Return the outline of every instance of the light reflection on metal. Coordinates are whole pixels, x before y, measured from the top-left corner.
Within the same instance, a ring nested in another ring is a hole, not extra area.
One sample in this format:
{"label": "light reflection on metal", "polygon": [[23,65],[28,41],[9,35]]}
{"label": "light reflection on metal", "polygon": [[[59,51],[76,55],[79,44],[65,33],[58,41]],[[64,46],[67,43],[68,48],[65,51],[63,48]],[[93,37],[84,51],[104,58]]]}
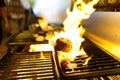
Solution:
{"label": "light reflection on metal", "polygon": [[113,57],[119,61],[120,61],[120,44],[115,43],[110,41],[110,40],[105,39],[99,36],[97,36],[88,32],[84,35],[86,36],[92,40],[96,45],[99,45],[97,46],[106,52]]}

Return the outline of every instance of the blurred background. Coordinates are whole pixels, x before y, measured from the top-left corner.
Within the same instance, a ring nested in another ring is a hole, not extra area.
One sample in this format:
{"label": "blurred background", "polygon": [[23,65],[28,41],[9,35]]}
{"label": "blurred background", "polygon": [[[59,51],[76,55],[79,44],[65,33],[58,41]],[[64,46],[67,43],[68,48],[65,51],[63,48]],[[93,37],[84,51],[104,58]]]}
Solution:
{"label": "blurred background", "polygon": [[[72,6],[72,1],[68,0],[52,0],[56,2],[53,3],[49,1],[48,3],[48,0],[40,1],[42,0],[5,0],[7,9],[6,7],[8,17],[10,21],[11,34],[12,33],[13,33],[18,29],[25,30],[23,29],[28,29],[28,26],[31,24],[36,22],[36,18],[40,18],[39,14],[40,15],[43,15],[44,12],[45,13],[49,13],[44,15],[48,17],[49,16],[47,15],[53,14],[58,16],[58,15],[62,16],[62,19],[60,20],[61,17],[59,17],[59,20],[56,20],[54,16],[49,17],[49,18],[53,17],[52,18],[52,21],[48,19],[51,23],[55,21],[58,21],[58,23],[62,22],[66,16],[65,13],[66,7],[68,7]],[[99,0],[99,3],[93,7],[97,8],[96,9],[96,11],[110,11],[119,12],[120,10],[120,0]],[[44,6],[46,5],[50,5],[48,4],[52,5],[50,4],[57,4],[50,7],[52,8],[49,8],[50,9],[51,11],[46,10],[45,11],[46,7],[48,10],[48,7]],[[62,12],[62,14],[57,14],[61,12],[57,10],[60,9]],[[90,0],[83,0],[86,2],[92,1]],[[52,11],[53,11],[54,12],[50,12]],[[53,8],[57,8],[55,9]],[[51,9],[53,9],[55,10],[53,10]]]}
{"label": "blurred background", "polygon": [[[60,25],[61,27],[61,24],[64,20],[66,17],[66,9],[68,8],[72,9],[72,7],[74,3],[77,0],[50,0],[52,1],[46,0],[5,0],[6,6],[7,15],[9,20],[10,26],[10,34],[14,34],[17,30],[22,30],[20,31],[26,30],[30,30],[31,25],[38,24],[38,19],[45,19],[48,23],[49,24],[56,25]],[[120,10],[120,0],[99,0],[98,4],[97,4],[93,7],[97,10],[95,11],[115,12],[119,12]],[[6,40],[5,42],[6,36],[4,40],[3,38],[3,42],[2,45],[1,50],[4,49],[4,44],[6,44]],[[88,2],[92,0],[90,0],[82,0],[87,3]],[[8,35],[7,37],[9,37]]]}

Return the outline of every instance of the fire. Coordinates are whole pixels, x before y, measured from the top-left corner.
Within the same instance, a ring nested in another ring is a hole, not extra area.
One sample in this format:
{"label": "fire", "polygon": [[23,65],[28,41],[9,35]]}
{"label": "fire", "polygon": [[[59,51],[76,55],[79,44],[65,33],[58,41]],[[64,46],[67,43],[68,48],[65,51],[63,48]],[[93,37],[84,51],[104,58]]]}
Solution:
{"label": "fire", "polygon": [[44,52],[40,52],[40,57],[41,59],[45,59],[45,57],[43,53]]}
{"label": "fire", "polygon": [[47,31],[48,29],[48,22],[46,20],[42,19],[38,19],[38,22],[40,26],[43,31]]}
{"label": "fire", "polygon": [[71,50],[68,52],[58,51],[58,53],[60,60],[65,59],[72,61],[74,60],[76,56],[84,54],[86,54],[83,49],[80,49],[81,45],[81,44],[84,40],[84,38],[82,37],[85,32],[85,30],[82,25],[83,18],[84,19],[88,19],[90,16],[95,10],[93,7],[99,0],[93,0],[87,3],[86,3],[82,0],[77,0],[74,4],[73,9],[71,12],[69,8],[66,10],[67,16],[67,17],[63,23],[64,27],[63,26],[63,31],[59,32],[61,33],[55,32],[55,34],[54,38],[50,39],[49,42],[51,45],[55,46],[56,44],[56,40],[60,38],[65,38],[71,41],[72,45],[72,50]]}
{"label": "fire", "polygon": [[52,51],[54,49],[48,44],[31,44],[30,47],[29,52],[40,52],[40,57],[41,59],[45,59],[44,53],[41,51]]}
{"label": "fire", "polygon": [[51,46],[48,44],[31,44],[30,47],[29,52],[36,52],[45,51],[49,51],[53,50]]}

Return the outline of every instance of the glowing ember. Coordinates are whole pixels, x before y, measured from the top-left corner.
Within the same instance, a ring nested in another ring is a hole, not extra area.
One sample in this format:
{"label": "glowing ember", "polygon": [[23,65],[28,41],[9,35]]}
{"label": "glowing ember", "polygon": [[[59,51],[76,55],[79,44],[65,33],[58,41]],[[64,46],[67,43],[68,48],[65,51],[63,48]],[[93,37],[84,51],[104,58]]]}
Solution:
{"label": "glowing ember", "polygon": [[[90,16],[95,10],[93,7],[99,0],[93,0],[87,3],[86,3],[82,0],[77,0],[74,4],[73,9],[71,12],[69,8],[66,10],[67,15],[68,15],[64,22],[63,21],[64,28],[63,26],[63,31],[59,32],[61,33],[55,32],[55,34],[54,38],[50,39],[49,42],[51,45],[55,46],[57,45],[56,41],[61,38],[64,38],[70,40],[72,44],[72,49],[68,52],[64,52],[63,50],[59,51],[61,50],[58,51],[58,55],[61,63],[62,60],[66,60],[66,59],[70,61],[73,61],[74,60],[76,56],[84,54],[86,54],[83,49],[80,49],[81,45],[81,44],[84,40],[84,38],[82,38],[83,34],[84,34],[85,30],[82,26],[81,23],[82,25],[82,20],[84,19],[88,19]],[[91,58],[87,59],[87,62],[89,59]],[[87,63],[86,61],[85,65]],[[61,45],[64,47],[62,44]]]}

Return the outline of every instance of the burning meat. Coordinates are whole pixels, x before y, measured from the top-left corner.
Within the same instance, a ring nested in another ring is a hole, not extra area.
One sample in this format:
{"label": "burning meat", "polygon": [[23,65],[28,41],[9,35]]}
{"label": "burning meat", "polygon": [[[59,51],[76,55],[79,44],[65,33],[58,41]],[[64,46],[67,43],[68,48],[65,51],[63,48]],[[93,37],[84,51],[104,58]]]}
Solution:
{"label": "burning meat", "polygon": [[70,69],[72,71],[74,71],[74,68],[78,67],[77,66],[77,64],[73,64],[68,60],[63,60],[62,62],[61,60],[61,65],[63,70]]}
{"label": "burning meat", "polygon": [[[63,26],[63,31],[62,31],[59,33],[55,32],[55,34],[54,38],[50,39],[49,42],[51,46],[52,44],[55,48],[55,51],[57,51],[59,62],[61,64],[62,68],[67,69],[65,68],[73,69],[73,67],[71,61],[74,61],[76,57],[76,56],[80,56],[84,54],[86,54],[87,55],[82,48],[80,50],[81,44],[84,40],[84,38],[82,37],[85,32],[85,30],[82,25],[83,18],[84,19],[88,19],[90,16],[95,10],[93,6],[100,0],[94,0],[90,1],[87,3],[84,2],[84,0],[76,0],[73,6],[72,12],[69,8],[66,11],[66,12],[68,16],[67,17],[63,23],[64,27]],[[89,60],[92,58],[90,57],[89,57],[85,59],[85,63],[83,63],[83,65],[87,65]]]}
{"label": "burning meat", "polygon": [[72,66],[70,61],[68,60],[63,60],[62,62],[61,60],[61,65],[63,69],[67,69],[66,68],[73,70],[74,69],[73,66]]}
{"label": "burning meat", "polygon": [[60,38],[56,40],[55,50],[60,51],[68,52],[72,50],[72,45],[71,41],[65,38]]}

